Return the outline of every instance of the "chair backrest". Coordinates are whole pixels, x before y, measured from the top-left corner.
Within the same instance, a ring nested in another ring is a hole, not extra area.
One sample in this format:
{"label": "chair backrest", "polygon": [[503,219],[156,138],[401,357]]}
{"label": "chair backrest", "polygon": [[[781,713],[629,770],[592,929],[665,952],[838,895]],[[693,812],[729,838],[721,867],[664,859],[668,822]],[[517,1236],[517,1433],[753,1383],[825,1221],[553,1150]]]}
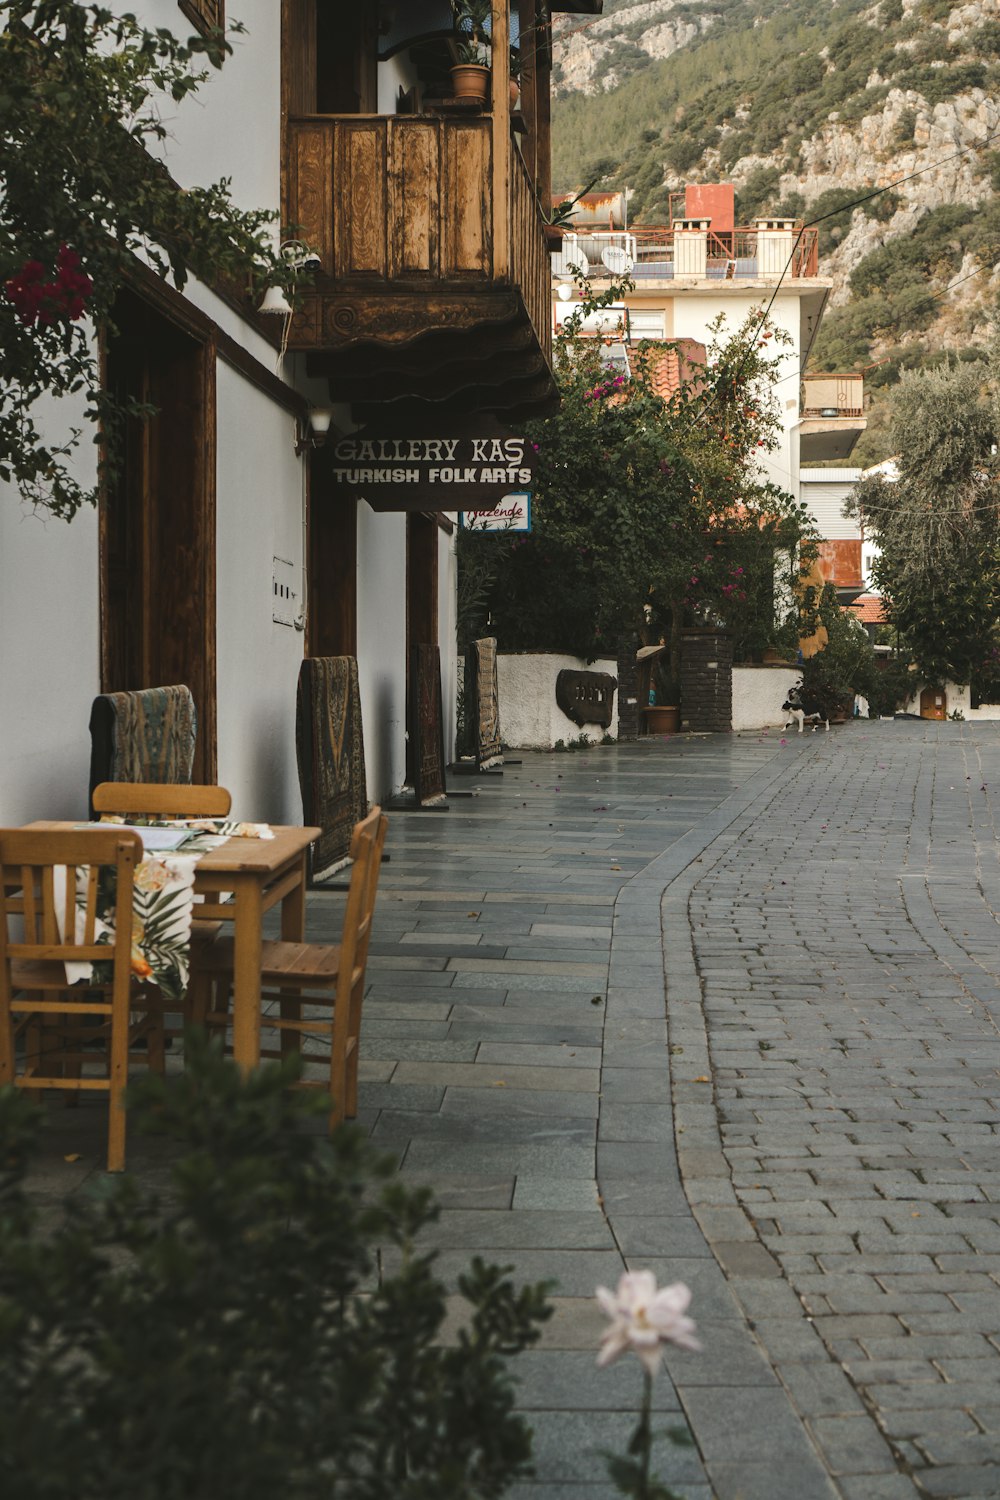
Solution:
{"label": "chair backrest", "polygon": [[352,861],[351,878],[341,940],[340,972],[343,977],[358,972],[363,975],[366,964],[374,909],[381,866],[381,858],[389,820],[376,804],[369,814],[356,825],[352,834],[350,852]]}
{"label": "chair backrest", "polygon": [[[114,1000],[127,1008],[131,969],[133,883],[135,869],[142,858],[142,841],[136,833],[111,828],[62,831],[0,829],[0,892],[17,890],[17,897],[4,898],[0,937],[0,1001],[10,1001],[10,960],[114,963]],[[98,896],[102,871],[114,871],[115,942],[96,942]],[[23,931],[16,941],[10,936],[10,918],[17,916]],[[56,867],[65,870],[65,887],[59,894]],[[81,879],[82,907],[79,902],[77,871],[83,867],[87,873]],[[78,931],[78,912],[83,914],[82,931]]]}
{"label": "chair backrest", "polygon": [[95,813],[110,813],[128,816],[194,817],[225,817],[230,812],[231,796],[227,789],[213,785],[161,783],[136,783],[107,781],[100,784],[93,791],[92,801]]}

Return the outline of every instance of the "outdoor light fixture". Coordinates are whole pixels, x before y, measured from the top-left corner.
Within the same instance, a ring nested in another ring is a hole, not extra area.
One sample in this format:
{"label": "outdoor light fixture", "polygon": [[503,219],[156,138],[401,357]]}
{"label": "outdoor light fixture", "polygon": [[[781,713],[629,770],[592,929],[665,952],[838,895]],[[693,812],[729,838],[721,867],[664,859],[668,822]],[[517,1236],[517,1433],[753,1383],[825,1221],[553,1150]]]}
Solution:
{"label": "outdoor light fixture", "polygon": [[573,288],[570,284],[563,283],[557,287],[557,295],[559,299],[564,302],[570,301],[573,296]]}
{"label": "outdoor light fixture", "polygon": [[321,448],[325,443],[331,426],[333,413],[331,407],[313,407],[308,414],[308,426],[299,425],[295,447],[296,456],[300,456],[308,450]]}
{"label": "outdoor light fixture", "polygon": [[263,313],[285,317],[291,315],[292,309],[283,289],[279,286],[269,286],[266,290],[259,309]]}

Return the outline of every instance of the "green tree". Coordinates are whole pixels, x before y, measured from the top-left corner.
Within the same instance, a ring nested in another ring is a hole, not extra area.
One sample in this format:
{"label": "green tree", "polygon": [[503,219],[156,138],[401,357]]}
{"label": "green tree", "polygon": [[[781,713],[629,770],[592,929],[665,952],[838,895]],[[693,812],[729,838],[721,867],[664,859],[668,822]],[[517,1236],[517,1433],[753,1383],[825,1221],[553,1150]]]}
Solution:
{"label": "green tree", "polygon": [[865,528],[882,549],[873,573],[886,599],[887,620],[897,628],[925,680],[938,685],[948,680],[968,684],[994,656],[1000,612],[1000,476],[993,448],[998,432],[997,380],[1000,370],[995,347],[988,366],[993,398],[991,406],[980,366],[964,365],[904,373],[889,402],[891,449],[897,454],[898,480],[875,476],[858,485],[849,501],[851,512],[863,516]]}
{"label": "green tree", "polygon": [[806,529],[805,515],[796,502],[763,480],[758,459],[778,442],[780,420],[771,395],[780,336],[757,316],[729,335],[720,319],[714,328],[707,367],[691,371],[671,395],[658,394],[657,369],[672,346],[650,343],[631,351],[631,378],[609,366],[606,340],[584,332],[585,320],[610,307],[628,288],[619,283],[597,298],[587,294],[557,339],[556,366],[562,400],[558,414],[532,425],[528,434],[538,448],[531,536],[469,540],[496,548],[496,576],[487,598],[492,627],[503,647],[565,650],[589,657],[616,651],[621,640],[669,641],[671,649],[661,691],[675,692],[683,624],[713,622],[731,627],[744,654],[754,654],[773,642],[775,634],[775,552],[791,560]]}
{"label": "green tree", "polygon": [[138,259],[182,288],[189,273],[245,291],[263,279],[288,284],[295,276],[274,251],[270,212],[237,210],[226,178],[209,187],[181,189],[148,151],[168,135],[162,112],[164,98],[180,104],[205,82],[205,64],[220,68],[231,47],[221,33],[180,42],[163,28],[148,29],[131,16],[77,0],[0,0],[0,478],[14,483],[24,498],[66,519],[97,495],[74,471],[73,457],[88,429],[95,443],[108,436],[123,413],[101,388],[98,334],[111,326],[116,294]]}

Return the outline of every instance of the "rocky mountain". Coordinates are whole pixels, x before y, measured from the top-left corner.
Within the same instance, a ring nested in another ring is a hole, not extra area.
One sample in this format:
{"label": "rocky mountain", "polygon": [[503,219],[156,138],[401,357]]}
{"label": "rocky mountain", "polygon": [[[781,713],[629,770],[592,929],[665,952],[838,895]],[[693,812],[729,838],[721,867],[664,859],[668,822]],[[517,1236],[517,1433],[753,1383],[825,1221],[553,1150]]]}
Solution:
{"label": "rocky mountain", "polygon": [[1000,317],[1000,0],[671,0],[607,0],[601,17],[563,17],[555,33],[554,181],[566,189],[596,178],[601,186],[629,187],[634,221],[665,222],[668,192],[692,181],[734,181],[742,223],[761,212],[781,212],[820,223],[821,271],[836,278],[836,288],[811,367],[847,370],[876,365],[866,379],[875,401],[868,434],[855,455],[863,463],[886,456],[880,396],[904,368],[949,358],[980,359]]}

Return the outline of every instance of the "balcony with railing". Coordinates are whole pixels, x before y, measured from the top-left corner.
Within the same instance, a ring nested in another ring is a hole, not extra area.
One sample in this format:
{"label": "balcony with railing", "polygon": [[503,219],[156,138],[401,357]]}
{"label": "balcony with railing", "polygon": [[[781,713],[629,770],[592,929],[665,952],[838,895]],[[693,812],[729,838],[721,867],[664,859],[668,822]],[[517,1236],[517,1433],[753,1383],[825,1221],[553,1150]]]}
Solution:
{"label": "balcony with railing", "polygon": [[289,348],[309,354],[309,372],[329,379],[332,398],[360,403],[417,397],[524,414],[543,409],[552,399],[550,281],[543,222],[527,171],[510,139],[509,122],[492,116],[356,115],[291,117],[286,127],[285,221],[320,256],[321,266],[292,322]]}
{"label": "balcony with railing", "polygon": [[818,374],[804,376],[799,429],[801,462],[845,461],[867,425],[864,415],[863,375],[857,374]]}
{"label": "balcony with railing", "polygon": [[585,228],[565,232],[560,250],[552,256],[552,274],[559,279],[572,274],[574,265],[596,280],[628,274],[638,286],[663,281],[774,281],[815,278],[818,273],[818,230],[802,227],[789,220],[758,220],[754,225],[716,232],[706,220],[678,219],[668,226],[637,226],[629,230]]}

